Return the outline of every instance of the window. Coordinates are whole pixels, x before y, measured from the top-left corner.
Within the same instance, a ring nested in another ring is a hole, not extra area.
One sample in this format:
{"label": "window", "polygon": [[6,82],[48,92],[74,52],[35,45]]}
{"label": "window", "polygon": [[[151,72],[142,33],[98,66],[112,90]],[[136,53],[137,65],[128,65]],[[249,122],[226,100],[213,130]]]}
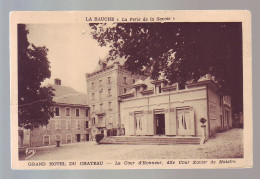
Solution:
{"label": "window", "polygon": [[85,112],[86,117],[88,117],[89,113],[87,108],[86,110],[86,114]]}
{"label": "window", "polygon": [[85,124],[86,124],[86,128],[89,128],[89,121],[86,121]]}
{"label": "window", "polygon": [[159,85],[158,89],[159,91],[157,92],[161,93],[161,85]]}
{"label": "window", "polygon": [[78,119],[76,122],[76,128],[79,129],[80,129],[80,121]]}
{"label": "window", "polygon": [[71,135],[69,134],[66,135],[67,141],[67,143],[71,143],[72,142]]}
{"label": "window", "polygon": [[59,107],[55,107],[55,116],[60,116],[60,112]]}
{"label": "window", "polygon": [[60,130],[61,128],[61,120],[55,120],[55,130]]}
{"label": "window", "polygon": [[127,83],[127,79],[128,78],[124,77],[124,83]]}
{"label": "window", "polygon": [[50,136],[48,135],[44,135],[43,138],[43,144],[46,145],[50,145]]}
{"label": "window", "polygon": [[80,116],[80,109],[78,108],[76,108],[76,116]]}
{"label": "window", "polygon": [[55,137],[55,141],[61,141],[61,135],[60,134],[56,134]]}
{"label": "window", "polygon": [[99,91],[99,98],[101,101],[102,97],[102,91]]}
{"label": "window", "polygon": [[220,106],[222,106],[223,102],[222,101],[222,97],[220,97]]}
{"label": "window", "polygon": [[72,121],[68,120],[66,122],[66,129],[69,130],[71,129],[71,122]]}
{"label": "window", "polygon": [[108,123],[112,123],[112,116],[109,116],[109,120]]}
{"label": "window", "polygon": [[95,118],[93,118],[92,123],[93,121],[93,125],[94,125],[96,121],[95,122]]}
{"label": "window", "polygon": [[108,89],[108,96],[111,96],[111,89]]}
{"label": "window", "polygon": [[66,108],[66,116],[70,116],[70,108]]}
{"label": "window", "polygon": [[94,82],[92,82],[92,88],[94,88]]}
{"label": "window", "polygon": [[124,93],[128,92],[127,91],[126,87],[125,89],[124,87]]}
{"label": "window", "polygon": [[109,107],[109,110],[111,110],[111,102],[108,103]]}
{"label": "window", "polygon": [[111,96],[111,89],[108,89],[107,92],[108,92],[108,96]]}
{"label": "window", "polygon": [[46,130],[50,130],[50,120],[49,122],[46,126]]}
{"label": "window", "polygon": [[111,82],[111,77],[108,77],[108,84],[112,83]]}
{"label": "window", "polygon": [[92,100],[95,100],[95,93],[92,93]]}
{"label": "window", "polygon": [[95,105],[92,106],[93,112],[95,112]]}

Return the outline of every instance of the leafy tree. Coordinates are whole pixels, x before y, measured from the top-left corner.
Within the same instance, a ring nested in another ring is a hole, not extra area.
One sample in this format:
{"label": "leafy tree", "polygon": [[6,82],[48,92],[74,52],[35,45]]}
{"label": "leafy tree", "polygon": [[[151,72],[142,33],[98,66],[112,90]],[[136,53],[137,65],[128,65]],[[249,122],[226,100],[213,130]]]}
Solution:
{"label": "leafy tree", "polygon": [[18,126],[26,128],[33,129],[33,127],[38,127],[38,125],[47,125],[50,118],[54,115],[52,107],[54,103],[52,100],[54,95],[53,88],[49,87],[42,87],[41,84],[46,78],[50,78],[51,74],[49,62],[47,58],[47,54],[48,50],[46,47],[37,47],[34,45],[29,43],[27,36],[29,32],[24,24],[19,24],[18,27]]}
{"label": "leafy tree", "polygon": [[90,24],[92,37],[97,40],[100,46],[109,46],[110,48],[108,60],[112,60],[118,57],[126,57],[126,62],[123,66],[134,73],[138,73],[150,75],[154,79],[158,78],[162,73],[172,83],[179,82],[182,86],[189,80],[197,81],[201,77],[207,74],[213,75],[224,93],[231,94],[234,106],[238,111],[242,110],[243,99],[242,78],[242,32],[241,23],[119,23],[111,25],[103,23],[95,23]]}

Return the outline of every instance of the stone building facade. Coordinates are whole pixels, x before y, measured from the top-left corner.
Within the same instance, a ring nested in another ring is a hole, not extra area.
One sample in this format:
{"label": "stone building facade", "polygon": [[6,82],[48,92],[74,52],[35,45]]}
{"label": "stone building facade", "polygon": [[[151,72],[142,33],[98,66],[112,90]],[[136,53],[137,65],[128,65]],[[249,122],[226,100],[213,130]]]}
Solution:
{"label": "stone building facade", "polygon": [[90,135],[91,131],[91,124],[89,118],[89,108],[87,104],[87,98],[86,94],[80,93],[69,87],[61,85],[61,81],[56,79],[55,84],[51,86],[55,89],[54,94],[55,92],[54,102],[55,100],[54,113],[54,117],[49,120],[49,124],[46,126],[39,126],[33,129],[32,131],[28,130],[19,130],[24,132],[20,138],[19,146],[28,146],[35,147],[33,146],[55,145],[56,141],[60,141],[61,144],[65,144],[69,143],[78,142],[90,141],[92,136]]}
{"label": "stone building facade", "polygon": [[113,130],[117,132],[112,135],[120,135],[124,133],[122,129],[120,118],[120,104],[118,100],[118,96],[130,90],[132,85],[139,79],[145,78],[143,76],[132,74],[128,71],[124,69],[120,62],[115,60],[116,61],[110,62],[99,61],[98,67],[94,72],[86,74],[87,87],[88,103],[91,112],[90,115],[92,127],[92,136],[94,137],[96,134],[101,133],[107,134],[107,130]]}

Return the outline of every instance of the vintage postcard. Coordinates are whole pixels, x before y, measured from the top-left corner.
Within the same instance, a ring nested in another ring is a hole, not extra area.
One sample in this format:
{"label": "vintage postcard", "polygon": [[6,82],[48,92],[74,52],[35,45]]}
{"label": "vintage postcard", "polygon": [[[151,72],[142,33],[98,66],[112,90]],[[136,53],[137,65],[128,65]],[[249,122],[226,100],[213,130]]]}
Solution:
{"label": "vintage postcard", "polygon": [[53,12],[10,12],[10,19],[11,126],[12,169],[141,169],[248,168],[253,167],[252,94],[251,16],[250,11],[236,10],[213,11],[101,11]]}

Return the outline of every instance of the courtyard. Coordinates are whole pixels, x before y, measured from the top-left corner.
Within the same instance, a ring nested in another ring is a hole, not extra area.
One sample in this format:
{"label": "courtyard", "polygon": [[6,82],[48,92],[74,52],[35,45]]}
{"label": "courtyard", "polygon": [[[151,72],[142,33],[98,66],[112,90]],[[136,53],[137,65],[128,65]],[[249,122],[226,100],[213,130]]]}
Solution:
{"label": "courtyard", "polygon": [[243,158],[243,129],[234,128],[234,129],[229,130],[221,133],[217,133],[215,137],[208,140],[205,144],[201,145],[133,145],[98,145],[95,141],[67,144],[61,144],[61,147],[52,146],[48,146],[40,147],[35,148],[36,153],[27,160],[94,160],[110,160],[141,159],[201,159],[234,158]]}

